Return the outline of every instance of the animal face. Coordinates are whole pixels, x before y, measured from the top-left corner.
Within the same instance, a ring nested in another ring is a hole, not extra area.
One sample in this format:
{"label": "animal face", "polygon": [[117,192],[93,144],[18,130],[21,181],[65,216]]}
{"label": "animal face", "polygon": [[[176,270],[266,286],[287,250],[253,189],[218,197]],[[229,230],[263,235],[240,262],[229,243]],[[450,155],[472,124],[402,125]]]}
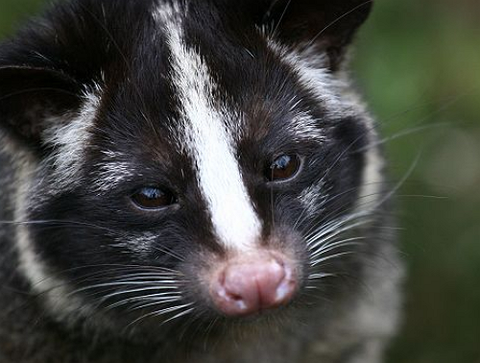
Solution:
{"label": "animal face", "polygon": [[369,5],[354,0],[331,3],[308,1],[246,1],[239,4],[230,1],[178,2],[78,0],[59,6],[0,49],[1,118],[10,143],[21,146],[28,156],[23,167],[27,176],[17,202],[18,218],[29,222],[17,229],[22,268],[36,290],[46,295],[47,305],[64,319],[84,319],[95,325],[97,317],[114,316],[109,323],[116,328],[143,328],[162,323],[172,324],[191,315],[208,325],[214,318],[225,323],[270,312],[287,315],[308,304],[310,288],[320,290],[313,301],[321,306],[321,298],[334,296],[343,289],[323,283],[339,274],[360,274],[365,245],[357,243],[369,234],[358,232],[377,205],[381,169],[372,122],[353,95],[342,71],[345,47],[368,13]]}

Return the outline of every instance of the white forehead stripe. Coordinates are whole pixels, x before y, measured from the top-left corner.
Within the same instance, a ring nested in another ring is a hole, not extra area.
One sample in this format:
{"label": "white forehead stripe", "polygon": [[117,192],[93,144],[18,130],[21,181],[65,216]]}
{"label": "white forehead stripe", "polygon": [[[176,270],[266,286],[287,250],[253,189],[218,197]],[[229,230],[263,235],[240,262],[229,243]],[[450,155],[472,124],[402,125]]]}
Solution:
{"label": "white forehead stripe", "polygon": [[254,210],[242,178],[239,165],[235,155],[233,139],[225,126],[231,116],[224,110],[219,110],[213,103],[213,91],[215,86],[206,65],[198,54],[192,48],[187,48],[183,40],[181,21],[174,10],[166,11],[162,4],[162,10],[153,14],[157,20],[165,28],[171,53],[171,61],[173,70],[172,80],[178,94],[182,117],[183,129],[179,137],[185,145],[182,145],[195,161],[198,174],[200,188],[208,206],[217,236],[226,247],[237,249],[244,249],[254,245],[260,234],[260,222]]}

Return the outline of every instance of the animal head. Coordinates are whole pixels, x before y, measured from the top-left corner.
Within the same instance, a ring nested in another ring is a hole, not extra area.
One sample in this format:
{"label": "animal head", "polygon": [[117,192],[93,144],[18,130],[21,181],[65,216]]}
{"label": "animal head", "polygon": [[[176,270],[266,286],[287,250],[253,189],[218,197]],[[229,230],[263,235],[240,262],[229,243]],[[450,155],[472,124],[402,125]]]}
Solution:
{"label": "animal head", "polygon": [[195,314],[200,321],[231,321],[273,310],[287,313],[307,300],[309,288],[319,289],[317,303],[338,292],[324,282],[344,273],[359,272],[358,240],[366,236],[346,236],[366,223],[359,211],[367,205],[364,196],[379,194],[374,185],[381,180],[376,147],[368,147],[375,139],[372,122],[353,94],[343,72],[349,42],[370,11],[370,2],[355,0],[323,1],[256,1],[128,1],[78,0],[58,5],[0,47],[0,119],[5,136],[3,140],[23,150],[27,156],[17,202],[17,243],[23,271],[36,291],[42,293],[50,310],[62,319],[96,321],[98,316],[114,316],[108,321],[116,327],[157,325]]}

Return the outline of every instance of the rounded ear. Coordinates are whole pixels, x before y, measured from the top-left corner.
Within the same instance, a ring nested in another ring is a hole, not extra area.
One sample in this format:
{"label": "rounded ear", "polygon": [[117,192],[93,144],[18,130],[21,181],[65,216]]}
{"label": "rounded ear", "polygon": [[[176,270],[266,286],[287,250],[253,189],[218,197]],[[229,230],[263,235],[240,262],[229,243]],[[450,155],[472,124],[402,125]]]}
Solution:
{"label": "rounded ear", "polygon": [[49,118],[60,116],[79,107],[81,102],[81,87],[71,78],[61,72],[49,69],[24,66],[2,66],[0,70],[0,126],[10,135],[18,139],[22,143],[34,148],[41,148],[41,135],[46,127]]}
{"label": "rounded ear", "polygon": [[[261,7],[264,15],[260,18],[256,13],[257,25],[267,26],[272,33],[272,37],[289,46],[294,47],[300,51],[324,53],[329,57],[330,68],[335,71],[340,65],[347,46],[349,45],[356,31],[367,18],[372,6],[373,0],[248,0],[257,3],[250,8],[257,12]],[[251,11],[244,7],[245,11]]]}

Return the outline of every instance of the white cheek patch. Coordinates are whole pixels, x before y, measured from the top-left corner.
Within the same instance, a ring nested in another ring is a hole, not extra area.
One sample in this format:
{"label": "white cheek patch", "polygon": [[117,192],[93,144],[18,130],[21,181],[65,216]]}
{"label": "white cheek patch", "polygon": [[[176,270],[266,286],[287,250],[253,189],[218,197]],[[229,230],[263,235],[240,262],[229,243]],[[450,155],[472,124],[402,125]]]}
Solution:
{"label": "white cheek patch", "polygon": [[213,99],[213,93],[215,86],[208,69],[198,53],[186,46],[183,38],[182,21],[175,8],[168,11],[164,5],[153,16],[166,32],[171,53],[172,81],[178,96],[180,105],[182,128],[179,137],[184,149],[189,153],[195,162],[198,175],[198,184],[207,203],[216,234],[222,244],[231,249],[244,249],[255,244],[260,236],[261,224],[255,212],[243,181],[239,165],[235,155],[233,138],[226,125],[233,115],[215,106]]}
{"label": "white cheek patch", "polygon": [[380,152],[378,145],[375,145],[377,138],[375,131],[371,128],[368,136],[369,140],[369,144],[375,146],[367,146],[368,149],[365,152],[365,167],[363,172],[362,183],[359,194],[357,210],[363,210],[376,209],[382,197],[381,195],[384,184],[384,176],[383,170],[385,165],[385,161]]}
{"label": "white cheek patch", "polygon": [[96,114],[100,104],[100,99],[97,92],[89,92],[84,95],[85,101],[79,112],[75,116],[67,115],[63,117],[54,117],[46,121],[50,124],[43,134],[43,138],[47,144],[53,147],[54,151],[47,161],[54,166],[54,180],[60,188],[67,187],[75,184],[78,180],[77,176],[83,164],[83,153],[90,138],[90,134]]}
{"label": "white cheek patch", "polygon": [[19,267],[30,283],[32,288],[38,295],[42,297],[48,306],[58,319],[65,319],[75,316],[91,316],[91,307],[76,297],[72,296],[72,292],[67,282],[50,270],[47,263],[42,260],[35,250],[34,245],[30,236],[28,223],[23,223],[28,220],[27,215],[27,206],[32,200],[25,200],[32,194],[31,187],[32,189],[31,180],[35,170],[33,161],[28,160],[29,156],[25,156],[25,162],[21,165],[17,176],[17,180],[21,181],[16,194],[15,207],[15,220],[18,224],[16,230],[16,245],[19,255]]}

